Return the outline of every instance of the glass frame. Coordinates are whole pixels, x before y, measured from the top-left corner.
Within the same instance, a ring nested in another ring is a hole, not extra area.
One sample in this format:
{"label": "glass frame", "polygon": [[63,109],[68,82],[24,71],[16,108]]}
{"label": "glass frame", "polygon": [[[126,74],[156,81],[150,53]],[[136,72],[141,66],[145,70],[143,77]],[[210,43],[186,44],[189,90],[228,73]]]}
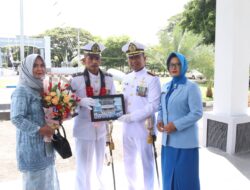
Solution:
{"label": "glass frame", "polygon": [[95,96],[91,97],[96,100],[96,105],[92,107],[91,114],[91,121],[93,122],[100,121],[104,121],[115,120],[121,116],[125,114],[125,105],[124,98],[123,94],[117,94],[113,95],[97,96]]}

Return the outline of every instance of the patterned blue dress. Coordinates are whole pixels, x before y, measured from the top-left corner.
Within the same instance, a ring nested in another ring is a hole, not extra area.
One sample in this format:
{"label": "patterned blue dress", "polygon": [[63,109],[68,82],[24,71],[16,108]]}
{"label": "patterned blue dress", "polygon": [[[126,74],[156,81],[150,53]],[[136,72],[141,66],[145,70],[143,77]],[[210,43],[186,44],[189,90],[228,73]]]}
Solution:
{"label": "patterned blue dress", "polygon": [[46,155],[46,145],[43,138],[39,133],[39,129],[45,124],[43,108],[42,106],[40,93],[34,90],[27,86],[19,85],[13,93],[11,99],[11,122],[15,125],[16,129],[16,154],[18,166],[19,170],[23,173],[23,190],[59,190],[59,185],[57,175],[55,168],[55,161],[54,163],[55,156],[53,148],[50,143],[51,149],[51,153]]}
{"label": "patterned blue dress", "polygon": [[54,165],[52,165],[42,170],[37,171],[33,171],[23,172],[23,189],[26,190],[60,190],[59,185],[59,183],[56,170]]}

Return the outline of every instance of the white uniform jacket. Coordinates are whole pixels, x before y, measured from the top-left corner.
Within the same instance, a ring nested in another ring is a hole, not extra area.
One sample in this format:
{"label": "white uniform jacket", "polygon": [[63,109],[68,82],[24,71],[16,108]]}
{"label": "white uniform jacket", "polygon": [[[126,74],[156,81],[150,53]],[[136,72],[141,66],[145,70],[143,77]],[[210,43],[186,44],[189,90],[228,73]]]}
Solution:
{"label": "white uniform jacket", "polygon": [[149,72],[144,68],[137,72],[132,72],[128,74],[124,77],[123,84],[123,90],[125,101],[126,113],[131,115],[132,122],[128,123],[123,123],[123,135],[127,137],[146,138],[148,134],[147,130],[145,127],[145,119],[155,113],[158,109],[160,101],[161,89],[159,78]]}
{"label": "white uniform jacket", "polygon": [[[91,119],[90,110],[85,107],[79,106],[77,111],[79,115],[74,118],[74,122],[73,135],[74,137],[79,138],[86,140],[97,140],[102,137],[106,135],[106,131],[105,122],[91,122]],[[74,91],[79,98],[83,98],[87,97],[86,92],[86,88],[85,81],[83,73],[78,73],[72,78],[71,82],[71,86]],[[89,72],[90,82],[94,92],[94,95],[99,95],[101,87],[101,84],[100,73],[97,75],[93,75],[93,74]],[[106,85],[107,94],[114,94],[115,92],[115,88],[112,76],[110,74],[104,73],[105,79],[105,87]]]}

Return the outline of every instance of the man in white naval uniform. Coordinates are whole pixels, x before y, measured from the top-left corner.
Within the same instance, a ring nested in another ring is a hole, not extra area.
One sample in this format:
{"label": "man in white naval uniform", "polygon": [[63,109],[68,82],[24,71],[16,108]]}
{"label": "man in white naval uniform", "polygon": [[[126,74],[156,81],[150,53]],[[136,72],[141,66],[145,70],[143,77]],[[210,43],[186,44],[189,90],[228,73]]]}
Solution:
{"label": "man in white naval uniform", "polygon": [[91,190],[91,178],[93,156],[95,152],[95,157],[96,173],[95,175],[100,183],[100,189],[102,189],[103,185],[101,180],[101,176],[104,163],[106,140],[106,129],[105,122],[91,122],[91,118],[90,113],[91,106],[95,105],[95,101],[90,97],[96,95],[102,96],[115,93],[115,89],[113,81],[112,76],[104,72],[99,69],[99,65],[101,64],[101,51],[103,51],[105,47],[101,44],[97,43],[89,43],[83,47],[84,51],[84,57],[82,60],[85,66],[85,69],[83,73],[78,73],[74,75],[71,84],[72,90],[74,90],[79,98],[81,98],[79,110],[78,111],[79,115],[75,117],[74,121],[73,136],[75,137],[76,155],[76,190]]}
{"label": "man in white naval uniform", "polygon": [[148,132],[145,125],[145,122],[147,118],[155,114],[158,109],[160,98],[161,90],[159,78],[147,71],[145,67],[146,58],[144,54],[144,47],[142,44],[135,42],[130,42],[123,46],[122,50],[128,55],[128,62],[133,71],[125,76],[123,82],[123,91],[125,100],[126,114],[117,119],[123,122],[123,142],[124,158],[125,170],[128,181],[129,190],[138,190],[139,188],[136,171],[137,166],[136,161],[137,155],[142,162],[144,185],[143,190],[154,190],[154,160],[152,148],[152,144],[148,144],[147,141]]}

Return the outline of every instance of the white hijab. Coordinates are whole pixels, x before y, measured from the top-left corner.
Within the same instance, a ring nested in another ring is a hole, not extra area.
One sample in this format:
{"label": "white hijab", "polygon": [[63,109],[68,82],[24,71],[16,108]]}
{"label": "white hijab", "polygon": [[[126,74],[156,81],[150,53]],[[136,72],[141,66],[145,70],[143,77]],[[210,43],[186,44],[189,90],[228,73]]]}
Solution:
{"label": "white hijab", "polygon": [[33,76],[33,66],[35,62],[38,57],[42,59],[44,61],[42,57],[40,55],[36,54],[29,54],[22,63],[21,66],[20,71],[19,84],[30,87],[31,88],[35,90],[40,91],[43,89],[43,79],[38,79]]}

